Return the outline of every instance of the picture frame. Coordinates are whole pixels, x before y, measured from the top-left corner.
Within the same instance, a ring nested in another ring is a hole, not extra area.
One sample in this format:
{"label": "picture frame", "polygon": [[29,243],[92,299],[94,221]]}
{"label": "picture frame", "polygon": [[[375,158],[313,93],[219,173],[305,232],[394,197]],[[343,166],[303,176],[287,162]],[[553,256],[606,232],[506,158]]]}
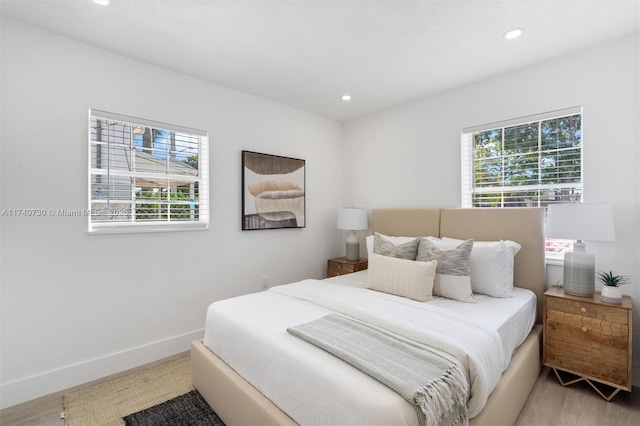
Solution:
{"label": "picture frame", "polygon": [[242,230],[280,229],[285,228],[306,228],[306,160],[242,150]]}

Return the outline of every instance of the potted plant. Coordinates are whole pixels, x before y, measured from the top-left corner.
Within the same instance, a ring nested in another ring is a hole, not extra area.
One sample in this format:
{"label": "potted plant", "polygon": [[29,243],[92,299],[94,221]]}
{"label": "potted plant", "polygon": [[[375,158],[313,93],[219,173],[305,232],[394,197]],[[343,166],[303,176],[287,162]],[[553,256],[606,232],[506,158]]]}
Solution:
{"label": "potted plant", "polygon": [[604,285],[601,292],[601,297],[604,302],[616,304],[621,304],[622,300],[622,292],[620,286],[629,283],[630,279],[628,276],[614,275],[612,271],[607,272],[599,271],[597,274],[599,279]]}

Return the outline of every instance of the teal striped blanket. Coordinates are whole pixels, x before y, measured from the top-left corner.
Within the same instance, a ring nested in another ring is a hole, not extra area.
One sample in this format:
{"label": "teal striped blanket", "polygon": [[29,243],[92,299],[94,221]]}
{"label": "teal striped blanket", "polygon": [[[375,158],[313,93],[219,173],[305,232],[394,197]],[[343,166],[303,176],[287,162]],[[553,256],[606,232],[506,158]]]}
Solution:
{"label": "teal striped blanket", "polygon": [[457,364],[425,348],[397,338],[391,334],[341,315],[329,314],[317,320],[286,329],[290,334],[321,348],[357,368],[396,392],[414,406],[420,425],[448,425],[455,426],[468,424],[467,408],[468,386],[464,375]]}

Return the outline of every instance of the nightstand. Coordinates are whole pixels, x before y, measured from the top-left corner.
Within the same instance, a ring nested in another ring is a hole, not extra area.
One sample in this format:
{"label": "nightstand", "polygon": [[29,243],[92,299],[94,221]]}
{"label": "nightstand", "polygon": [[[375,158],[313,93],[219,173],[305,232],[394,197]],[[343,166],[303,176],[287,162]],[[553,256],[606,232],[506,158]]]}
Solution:
{"label": "nightstand", "polygon": [[[599,291],[592,297],[578,297],[567,295],[561,287],[553,286],[543,295],[543,361],[544,365],[552,368],[561,384],[565,386],[582,381],[589,383],[605,400],[609,401],[621,390],[631,391],[632,343],[632,307],[630,297],[623,296],[622,305],[610,304],[602,301]],[[604,384],[615,389],[607,396],[594,383]],[[564,381],[558,371],[567,372],[579,377],[569,381]]]}
{"label": "nightstand", "polygon": [[345,256],[340,258],[328,259],[327,275],[330,277],[338,276],[360,271],[367,269],[368,261],[365,259],[361,259],[357,261],[348,261]]}

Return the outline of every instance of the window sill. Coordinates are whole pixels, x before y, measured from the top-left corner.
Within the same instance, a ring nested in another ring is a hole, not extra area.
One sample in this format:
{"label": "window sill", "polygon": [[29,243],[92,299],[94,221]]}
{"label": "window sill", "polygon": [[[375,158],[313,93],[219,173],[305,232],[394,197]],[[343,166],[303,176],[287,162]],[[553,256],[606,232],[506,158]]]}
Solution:
{"label": "window sill", "polygon": [[161,223],[150,223],[142,224],[138,223],[124,224],[93,224],[89,230],[89,234],[93,235],[98,234],[149,233],[150,232],[170,232],[208,230],[208,223],[202,222],[190,222],[188,223],[177,223],[173,224]]}

